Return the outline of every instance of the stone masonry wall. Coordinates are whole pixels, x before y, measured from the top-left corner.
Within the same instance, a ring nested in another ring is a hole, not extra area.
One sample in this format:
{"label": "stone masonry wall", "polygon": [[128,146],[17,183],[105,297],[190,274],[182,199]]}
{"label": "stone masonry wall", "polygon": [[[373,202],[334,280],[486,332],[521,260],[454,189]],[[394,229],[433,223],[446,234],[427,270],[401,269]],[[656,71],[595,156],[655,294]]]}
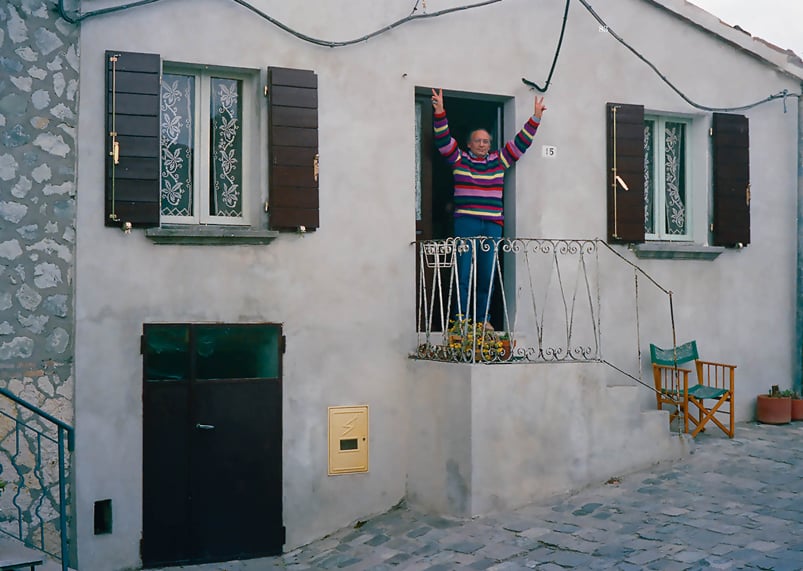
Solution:
{"label": "stone masonry wall", "polygon": [[78,79],[78,27],[59,17],[56,0],[11,0],[0,2],[0,385],[64,421],[73,425],[73,343],[74,321],[73,271],[76,211],[75,180]]}

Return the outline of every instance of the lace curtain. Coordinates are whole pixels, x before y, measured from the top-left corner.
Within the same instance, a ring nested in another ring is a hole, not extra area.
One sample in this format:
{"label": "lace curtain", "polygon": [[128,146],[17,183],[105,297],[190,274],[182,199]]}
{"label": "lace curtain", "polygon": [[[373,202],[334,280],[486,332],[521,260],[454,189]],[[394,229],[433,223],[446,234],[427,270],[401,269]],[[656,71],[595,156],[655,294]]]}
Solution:
{"label": "lace curtain", "polygon": [[[687,234],[687,201],[685,183],[685,123],[667,121],[662,123],[652,120],[646,120],[644,126],[644,145],[645,233],[650,234],[663,234],[673,236],[681,236]],[[663,189],[660,197],[656,194],[658,186],[661,182],[657,180],[658,173],[662,173]],[[663,152],[656,157],[656,146],[660,142],[659,136],[663,139]],[[658,227],[656,216],[663,215],[663,227]],[[658,203],[663,203],[663,213],[657,212]]]}

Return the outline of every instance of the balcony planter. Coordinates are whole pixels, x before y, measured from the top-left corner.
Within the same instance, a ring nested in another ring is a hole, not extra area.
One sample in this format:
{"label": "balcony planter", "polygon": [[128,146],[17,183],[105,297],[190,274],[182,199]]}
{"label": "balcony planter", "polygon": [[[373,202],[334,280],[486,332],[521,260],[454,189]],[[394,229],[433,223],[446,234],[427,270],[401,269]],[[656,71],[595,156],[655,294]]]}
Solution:
{"label": "balcony planter", "polygon": [[766,424],[786,424],[791,422],[792,412],[792,398],[788,391],[780,392],[777,385],[774,385],[769,394],[762,394],[757,396],[756,411],[756,421]]}

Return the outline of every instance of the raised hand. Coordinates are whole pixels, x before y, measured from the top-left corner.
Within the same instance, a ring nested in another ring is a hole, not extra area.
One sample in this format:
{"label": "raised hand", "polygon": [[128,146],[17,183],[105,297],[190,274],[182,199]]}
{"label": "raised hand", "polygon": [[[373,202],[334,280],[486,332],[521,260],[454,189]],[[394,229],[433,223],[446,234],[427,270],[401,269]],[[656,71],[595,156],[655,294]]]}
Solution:
{"label": "raised hand", "polygon": [[439,114],[444,112],[443,98],[442,89],[438,89],[437,92],[433,87],[432,92],[432,101],[433,109],[435,113]]}
{"label": "raised hand", "polygon": [[544,104],[544,97],[536,96],[534,102],[534,114],[533,112],[534,117],[540,120],[544,111],[548,109]]}

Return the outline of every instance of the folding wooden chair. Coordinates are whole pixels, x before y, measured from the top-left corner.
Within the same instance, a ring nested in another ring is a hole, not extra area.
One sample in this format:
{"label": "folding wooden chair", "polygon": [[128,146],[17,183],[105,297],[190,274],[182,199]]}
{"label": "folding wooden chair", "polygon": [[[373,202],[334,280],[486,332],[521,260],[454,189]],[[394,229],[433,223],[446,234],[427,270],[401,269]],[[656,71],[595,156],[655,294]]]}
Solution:
{"label": "folding wooden chair", "polygon": [[[670,422],[683,415],[684,432],[688,432],[690,421],[693,426],[691,434],[693,437],[703,430],[709,421],[715,424],[732,439],[735,433],[734,398],[735,365],[700,360],[695,340],[671,349],[662,349],[652,344],[650,346],[658,410],[662,409],[665,404],[673,405],[674,409],[670,414]],[[695,361],[697,383],[689,388],[688,381],[689,370],[678,366]],[[728,422],[727,427],[719,417],[727,414]],[[715,401],[710,405],[706,405],[706,401]]]}

